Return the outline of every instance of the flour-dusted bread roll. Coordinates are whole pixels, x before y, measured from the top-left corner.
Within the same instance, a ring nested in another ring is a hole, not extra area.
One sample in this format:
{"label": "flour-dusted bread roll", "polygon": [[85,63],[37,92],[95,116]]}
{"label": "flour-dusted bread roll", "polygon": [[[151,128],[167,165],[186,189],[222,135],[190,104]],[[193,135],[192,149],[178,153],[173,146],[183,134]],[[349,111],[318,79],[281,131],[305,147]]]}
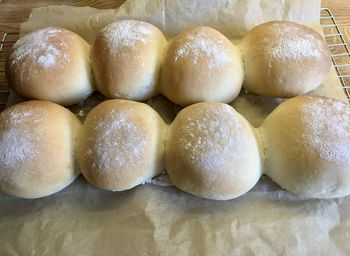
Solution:
{"label": "flour-dusted bread roll", "polygon": [[116,21],[108,25],[99,33],[92,47],[91,58],[93,71],[99,91],[108,98],[116,98],[129,99],[141,101],[146,100],[159,93],[158,83],[161,63],[166,45],[166,39],[160,30],[154,26],[145,22],[133,20]]}
{"label": "flour-dusted bread roll", "polygon": [[61,190],[71,183],[79,174],[75,165],[74,154],[77,134],[81,125],[78,119],[68,110],[54,103],[43,101],[28,101],[13,106],[3,111],[0,115],[0,187],[2,191],[8,194],[24,198],[37,198],[49,195]]}
{"label": "flour-dusted bread roll", "polygon": [[306,93],[316,88],[323,82],[331,67],[331,57],[325,40],[316,32],[310,28],[299,24],[286,21],[272,21],[258,26],[252,29],[243,39],[240,46],[245,68],[245,76],[244,87],[251,92],[266,96],[279,97],[281,98],[292,97]]}
{"label": "flour-dusted bread roll", "polygon": [[18,40],[14,45],[6,65],[6,74],[9,85],[20,95],[29,99],[38,99],[51,101],[63,105],[71,105],[79,102],[87,98],[92,92],[92,76],[89,58],[90,46],[78,35],[70,31],[60,28],[50,27],[35,31]]}
{"label": "flour-dusted bread roll", "polygon": [[157,112],[146,104],[124,100],[108,100],[98,105],[88,114],[79,137],[78,148],[78,163],[84,176],[89,182],[95,186],[106,190],[119,191],[126,190],[143,183],[160,173],[163,169],[164,165],[164,156],[165,138],[167,127]]}
{"label": "flour-dusted bread roll", "polygon": [[344,196],[350,194],[350,105],[330,98],[301,96],[289,100],[283,103],[272,112],[266,119],[261,127],[261,132],[265,147],[266,157],[266,162],[265,169],[267,174],[282,187],[292,192],[310,197],[319,198],[331,198]]}
{"label": "flour-dusted bread roll", "polygon": [[227,38],[217,31],[208,27],[198,27],[181,33],[170,42],[162,68],[161,81],[161,89],[163,94],[168,98],[175,103],[183,106],[202,101],[215,101],[228,103],[235,99],[241,89],[243,78],[243,67],[240,55],[237,49]]}
{"label": "flour-dusted bread roll", "polygon": [[218,200],[226,200],[235,198],[245,193],[255,185],[261,176],[261,168],[258,144],[255,138],[253,129],[246,119],[228,105],[221,103],[211,103],[205,102],[192,105],[182,110],[171,125],[167,144],[166,157],[166,167],[173,184],[182,190],[200,197]]}

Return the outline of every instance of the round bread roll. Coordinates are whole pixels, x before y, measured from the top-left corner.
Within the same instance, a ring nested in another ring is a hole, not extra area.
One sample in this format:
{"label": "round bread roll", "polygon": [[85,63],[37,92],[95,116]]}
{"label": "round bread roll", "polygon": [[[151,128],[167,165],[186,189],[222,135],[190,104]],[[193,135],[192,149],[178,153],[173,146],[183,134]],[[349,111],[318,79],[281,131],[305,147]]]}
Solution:
{"label": "round bread roll", "polygon": [[126,190],[143,183],[160,173],[163,169],[164,163],[164,154],[166,125],[156,111],[144,103],[140,103],[124,100],[108,100],[98,105],[88,114],[79,137],[78,156],[78,163],[84,176],[89,182],[95,186],[106,190],[119,191]]}
{"label": "round bread roll", "polygon": [[301,96],[289,100],[283,103],[274,110],[267,118],[261,126],[261,134],[265,145],[266,159],[265,169],[267,174],[282,187],[292,192],[314,198],[331,198],[344,196],[350,194],[350,105],[331,98]]}
{"label": "round bread roll", "polygon": [[161,63],[166,45],[166,39],[160,30],[151,24],[140,21],[132,20],[125,20],[112,23],[106,26],[98,35],[92,47],[91,54],[91,59],[93,71],[99,91],[108,98],[119,98],[136,100],[141,101],[149,99],[159,93],[158,83]]}
{"label": "round bread roll", "polygon": [[163,94],[168,98],[175,103],[183,106],[202,101],[213,101],[229,103],[236,98],[241,89],[243,78],[243,67],[239,53],[237,49],[227,38],[217,31],[208,27],[198,27],[181,33],[171,41],[162,67],[161,82],[161,89]]}
{"label": "round bread roll", "polygon": [[220,103],[207,103],[194,104],[182,110],[171,125],[167,144],[166,157],[166,167],[172,183],[180,189],[191,194],[208,199],[223,200],[233,199],[245,193],[255,185],[261,176],[261,168],[258,144],[255,138],[253,129],[246,119],[228,105]]}
{"label": "round bread roll", "polygon": [[90,46],[78,35],[70,31],[61,28],[49,27],[47,28],[38,30],[31,33],[18,40],[14,45],[7,62],[6,74],[9,85],[20,95],[29,99],[38,99],[51,101],[63,105],[71,105],[79,102],[85,99],[92,94],[92,76],[89,57]]}
{"label": "round bread roll", "polygon": [[76,138],[81,125],[78,119],[68,110],[56,104],[44,101],[27,101],[11,107],[3,111],[0,115],[0,187],[3,192],[15,196],[25,198],[37,198],[47,196],[63,189],[71,183],[79,174],[76,167],[74,159],[74,154]]}
{"label": "round bread roll", "polygon": [[261,95],[284,98],[292,97],[306,93],[318,87],[325,79],[331,67],[331,57],[325,40],[316,32],[310,28],[296,23],[285,21],[272,21],[255,27],[245,36],[239,46],[242,54],[245,68],[245,79],[243,87],[250,91]]}

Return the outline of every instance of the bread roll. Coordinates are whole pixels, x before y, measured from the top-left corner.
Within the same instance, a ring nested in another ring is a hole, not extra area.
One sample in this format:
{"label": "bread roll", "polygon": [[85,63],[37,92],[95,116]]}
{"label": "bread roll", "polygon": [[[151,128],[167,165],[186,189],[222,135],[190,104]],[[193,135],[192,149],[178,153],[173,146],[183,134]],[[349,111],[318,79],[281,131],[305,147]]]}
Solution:
{"label": "bread roll", "polygon": [[261,133],[265,145],[266,159],[265,169],[267,174],[282,187],[292,192],[310,197],[319,198],[331,198],[344,196],[350,194],[350,105],[333,99],[320,97],[310,97],[304,96],[291,99],[283,103],[270,114],[261,126]]}
{"label": "bread roll", "polygon": [[216,30],[208,27],[199,27],[185,31],[176,37],[171,41],[162,67],[161,82],[161,89],[163,94],[168,98],[175,103],[183,106],[202,101],[215,101],[228,103],[235,99],[241,88],[243,77],[243,68],[238,50],[229,40]]}
{"label": "bread roll", "polygon": [[310,28],[296,23],[285,21],[272,21],[255,27],[244,37],[240,45],[245,68],[245,74],[244,87],[251,92],[266,96],[285,98],[292,97],[306,93],[316,88],[323,82],[331,67],[331,57],[326,43],[322,37],[316,32]]}
{"label": "bread roll", "polygon": [[146,100],[159,93],[158,83],[161,63],[166,43],[166,39],[160,30],[151,24],[134,20],[125,20],[112,23],[105,27],[98,35],[92,47],[91,55],[93,71],[99,91],[108,98],[119,98],[136,100],[141,101]]}
{"label": "bread roll", "polygon": [[29,99],[38,99],[51,101],[63,105],[71,105],[79,102],[87,98],[92,92],[92,77],[89,59],[89,53],[90,47],[80,36],[70,31],[60,28],[51,27],[35,31],[18,40],[13,47],[7,63],[6,72],[8,83],[19,95]]}
{"label": "bread roll", "polygon": [[254,135],[253,129],[247,121],[237,112],[231,107],[225,104],[219,103],[200,103],[189,106],[180,112],[171,126],[167,143],[166,158],[166,167],[172,183],[180,189],[194,195],[205,198],[219,200],[226,200],[235,198],[245,193],[255,185],[261,176],[261,166],[258,145]]}
{"label": "bread roll", "polygon": [[81,125],[78,119],[68,110],[56,104],[44,101],[27,101],[11,107],[3,111],[0,115],[0,187],[3,192],[15,196],[25,198],[37,198],[46,196],[54,193],[64,188],[68,185],[77,177],[79,173],[75,167],[74,152],[77,133]]}
{"label": "bread roll", "polygon": [[84,176],[89,182],[95,186],[106,190],[119,191],[129,189],[146,181],[157,175],[163,170],[164,162],[164,154],[166,125],[157,113],[150,107],[146,104],[123,100],[108,100],[98,105],[88,114],[79,137],[78,158],[79,165]]}

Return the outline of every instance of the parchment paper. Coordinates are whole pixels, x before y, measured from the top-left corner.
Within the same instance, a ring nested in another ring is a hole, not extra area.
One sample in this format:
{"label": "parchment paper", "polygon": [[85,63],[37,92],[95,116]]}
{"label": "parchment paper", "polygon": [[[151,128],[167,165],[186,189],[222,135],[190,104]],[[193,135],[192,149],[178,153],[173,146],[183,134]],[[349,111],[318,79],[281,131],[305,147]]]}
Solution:
{"label": "parchment paper", "polygon": [[[0,194],[0,255],[346,255],[350,253],[350,197],[328,200],[307,199],[284,191],[264,175],[257,185],[249,192],[238,199],[220,202],[201,199],[184,193],[171,186],[158,186],[170,184],[164,175],[152,182],[159,185],[146,184],[125,192],[109,192],[96,189],[91,186],[81,177],[66,189],[49,197],[35,200],[23,200]],[[170,38],[188,27],[199,25],[209,25],[218,29],[232,39],[241,37],[253,26],[266,21],[276,19],[287,19],[318,27],[320,0],[254,0],[250,1],[242,0],[211,1],[169,0],[130,0],[118,10],[96,10],[92,8],[54,7],[34,9],[28,22],[24,23],[21,30],[22,34],[39,27],[54,25],[68,28],[84,36],[91,43],[95,34],[86,31],[96,31],[113,20],[131,17],[151,22],[162,29]],[[255,125],[259,125],[266,114],[272,110],[281,100],[243,93],[233,104]],[[147,103],[159,110],[169,123],[179,109],[160,95]],[[335,77],[331,74],[325,84],[317,93],[343,99],[342,90]],[[72,110],[82,117],[87,113],[76,105]],[[96,103],[99,96],[91,100]]]}

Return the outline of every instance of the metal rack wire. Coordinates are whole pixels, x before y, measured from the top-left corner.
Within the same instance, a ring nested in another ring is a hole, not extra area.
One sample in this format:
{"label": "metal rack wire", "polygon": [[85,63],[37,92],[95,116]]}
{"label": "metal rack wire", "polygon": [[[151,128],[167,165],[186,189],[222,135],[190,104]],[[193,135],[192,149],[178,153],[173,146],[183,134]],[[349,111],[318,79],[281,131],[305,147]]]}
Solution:
{"label": "metal rack wire", "polygon": [[[321,28],[323,29],[324,35],[331,53],[334,68],[340,81],[345,94],[350,102],[350,50],[340,29],[341,25],[337,24],[335,17],[332,13],[328,8],[323,8],[321,11],[320,18]],[[5,108],[9,95],[9,90],[6,79],[5,72],[5,65],[7,56],[12,46],[18,39],[18,33],[14,32],[0,33],[1,38],[0,45],[0,111]]]}
{"label": "metal rack wire", "polygon": [[350,103],[350,52],[349,47],[346,42],[343,34],[340,29],[341,24],[340,26],[336,21],[335,17],[332,13],[328,8],[322,8],[321,11],[320,21],[324,34],[326,40],[331,53],[333,64],[341,83],[342,87],[347,98]]}

